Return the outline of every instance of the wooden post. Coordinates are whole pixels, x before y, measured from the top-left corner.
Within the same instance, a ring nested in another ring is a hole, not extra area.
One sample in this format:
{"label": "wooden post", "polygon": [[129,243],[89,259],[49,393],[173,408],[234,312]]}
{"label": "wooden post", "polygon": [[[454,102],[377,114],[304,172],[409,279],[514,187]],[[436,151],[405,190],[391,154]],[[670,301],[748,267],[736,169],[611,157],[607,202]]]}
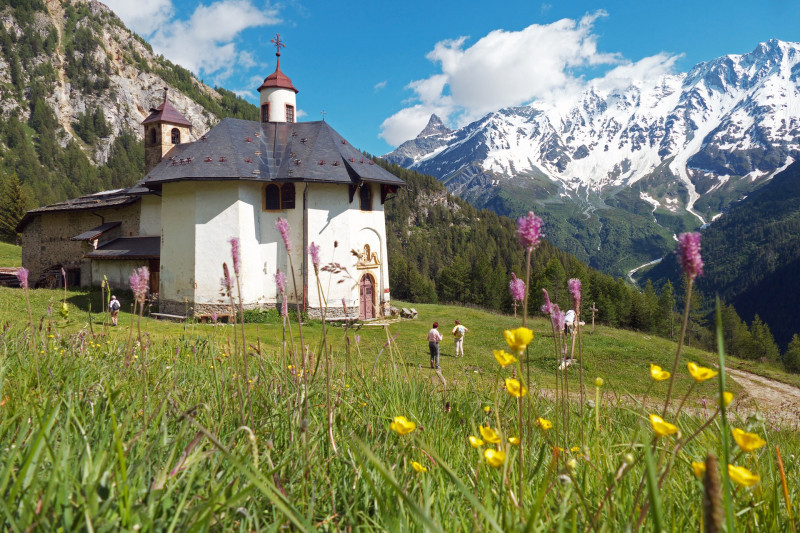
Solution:
{"label": "wooden post", "polygon": [[514,308],[514,318],[518,317],[517,316],[517,308],[518,304],[517,300],[514,300],[513,306]]}
{"label": "wooden post", "polygon": [[592,333],[594,333],[595,321],[595,314],[598,310],[595,305],[595,304],[594,300],[592,306],[590,309],[592,312]]}

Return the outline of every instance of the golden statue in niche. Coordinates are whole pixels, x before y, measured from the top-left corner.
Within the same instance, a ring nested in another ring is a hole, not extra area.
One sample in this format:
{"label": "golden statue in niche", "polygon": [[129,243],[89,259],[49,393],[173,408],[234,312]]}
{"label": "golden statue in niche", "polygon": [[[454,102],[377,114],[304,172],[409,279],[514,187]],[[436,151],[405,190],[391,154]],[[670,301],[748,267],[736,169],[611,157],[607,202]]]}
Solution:
{"label": "golden statue in niche", "polygon": [[369,244],[365,244],[361,253],[355,250],[351,250],[351,254],[357,257],[356,269],[367,269],[379,267],[381,263],[380,263],[377,252],[371,251]]}

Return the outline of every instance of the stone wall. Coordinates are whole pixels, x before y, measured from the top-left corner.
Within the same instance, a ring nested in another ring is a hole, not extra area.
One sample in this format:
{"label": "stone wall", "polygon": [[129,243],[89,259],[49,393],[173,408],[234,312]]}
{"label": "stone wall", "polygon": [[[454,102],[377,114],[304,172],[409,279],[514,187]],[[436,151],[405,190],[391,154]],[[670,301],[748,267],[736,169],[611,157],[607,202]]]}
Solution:
{"label": "stone wall", "polygon": [[91,210],[46,212],[37,214],[25,227],[22,233],[22,265],[29,270],[31,283],[35,284],[46,269],[52,266],[61,264],[66,270],[80,269],[80,286],[98,285],[101,280],[92,280],[92,272],[90,260],[82,257],[91,249],[89,243],[82,241],[70,241],[73,237],[107,222],[120,221],[119,236],[138,236],[139,224],[139,201],[120,208],[110,208]]}

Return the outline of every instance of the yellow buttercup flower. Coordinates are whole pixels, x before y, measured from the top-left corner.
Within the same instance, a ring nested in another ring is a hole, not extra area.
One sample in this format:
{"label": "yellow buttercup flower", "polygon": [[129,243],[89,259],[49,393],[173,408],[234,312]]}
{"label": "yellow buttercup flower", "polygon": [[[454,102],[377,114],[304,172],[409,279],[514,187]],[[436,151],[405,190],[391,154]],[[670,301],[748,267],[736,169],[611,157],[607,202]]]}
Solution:
{"label": "yellow buttercup flower", "polygon": [[422,473],[427,472],[427,468],[418,462],[414,461],[411,461],[411,464],[414,470],[418,473]]}
{"label": "yellow buttercup flower", "polygon": [[515,363],[517,360],[517,358],[503,350],[493,350],[493,354],[500,366],[504,368],[511,364]]}
{"label": "yellow buttercup flower", "polygon": [[506,388],[509,393],[510,394],[515,397],[520,398],[527,394],[527,388],[522,385],[520,381],[512,378],[506,378],[505,381]]}
{"label": "yellow buttercup flower", "polygon": [[728,407],[732,401],[734,397],[734,395],[728,391],[724,391],[723,394],[724,407]]}
{"label": "yellow buttercup flower", "polygon": [[660,366],[652,364],[651,363],[650,368],[651,377],[657,381],[663,381],[669,378],[671,374],[670,372],[662,370]]}
{"label": "yellow buttercup flower", "polygon": [[581,448],[578,446],[574,446],[569,450],[573,453],[576,453],[581,452]]}
{"label": "yellow buttercup flower", "polygon": [[694,462],[694,460],[691,464],[694,474],[697,478],[702,478],[706,470],[706,464],[703,462]]}
{"label": "yellow buttercup flower", "polygon": [[733,428],[732,431],[733,437],[740,449],[741,449],[745,452],[751,452],[765,445],[767,442],[755,433],[749,433],[737,428]]}
{"label": "yellow buttercup flower", "polygon": [[519,445],[521,441],[520,442],[520,438],[516,437],[509,437],[508,440],[510,444],[515,445]]}
{"label": "yellow buttercup flower", "polygon": [[474,436],[470,435],[468,438],[470,445],[474,448],[478,448],[484,445],[484,441]]}
{"label": "yellow buttercup flower", "polygon": [[540,417],[536,419],[536,424],[544,430],[548,430],[552,428],[553,426],[552,422],[546,419]]}
{"label": "yellow buttercup flower", "polygon": [[523,351],[531,341],[533,338],[533,331],[525,327],[521,327],[513,330],[505,330],[504,332],[505,340],[511,349],[518,353]]}
{"label": "yellow buttercup flower", "polygon": [[731,480],[738,484],[746,487],[750,487],[756,484],[760,481],[760,477],[754,474],[747,469],[743,467],[736,466],[729,464],[728,469],[729,476]]}
{"label": "yellow buttercup flower", "polygon": [[649,417],[654,431],[660,437],[670,435],[678,432],[678,427],[674,425],[663,420],[663,418],[652,413]]}
{"label": "yellow buttercup flower", "polygon": [[484,406],[483,410],[487,413],[489,413],[491,411],[491,407],[487,405],[488,406]]}
{"label": "yellow buttercup flower", "polygon": [[498,433],[491,428],[486,426],[480,426],[479,428],[481,435],[485,441],[494,444],[501,443],[501,438]]}
{"label": "yellow buttercup flower", "polygon": [[603,378],[601,377],[597,377],[595,380],[595,386],[599,388],[603,386],[604,382]]}
{"label": "yellow buttercup flower", "polygon": [[506,455],[502,450],[488,449],[484,451],[484,455],[488,463],[492,466],[496,468],[502,466],[505,461]]}
{"label": "yellow buttercup flower", "polygon": [[414,431],[416,426],[414,422],[408,420],[403,416],[396,416],[393,421],[390,425],[390,429],[396,432],[401,435],[405,435]]}
{"label": "yellow buttercup flower", "polygon": [[719,374],[718,372],[710,368],[702,367],[693,362],[689,362],[687,366],[690,374],[698,383],[703,382]]}

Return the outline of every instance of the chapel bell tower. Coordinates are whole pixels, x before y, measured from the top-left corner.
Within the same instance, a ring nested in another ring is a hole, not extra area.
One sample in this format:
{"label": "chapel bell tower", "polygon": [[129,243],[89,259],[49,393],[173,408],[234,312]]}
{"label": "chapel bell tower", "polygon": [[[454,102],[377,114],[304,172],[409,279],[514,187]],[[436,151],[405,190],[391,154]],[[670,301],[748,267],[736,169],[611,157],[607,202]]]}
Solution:
{"label": "chapel bell tower", "polygon": [[280,71],[280,48],[285,47],[278,34],[271,41],[276,47],[277,66],[275,71],[267,77],[258,89],[260,96],[260,119],[261,123],[270,122],[296,122],[296,95],[299,91],[293,86],[290,78]]}
{"label": "chapel bell tower", "polygon": [[149,173],[163,158],[166,153],[174,146],[182,143],[191,142],[190,135],[192,123],[168,102],[168,88],[164,87],[164,102],[158,108],[151,108],[149,116],[143,121],[145,145],[145,174]]}

